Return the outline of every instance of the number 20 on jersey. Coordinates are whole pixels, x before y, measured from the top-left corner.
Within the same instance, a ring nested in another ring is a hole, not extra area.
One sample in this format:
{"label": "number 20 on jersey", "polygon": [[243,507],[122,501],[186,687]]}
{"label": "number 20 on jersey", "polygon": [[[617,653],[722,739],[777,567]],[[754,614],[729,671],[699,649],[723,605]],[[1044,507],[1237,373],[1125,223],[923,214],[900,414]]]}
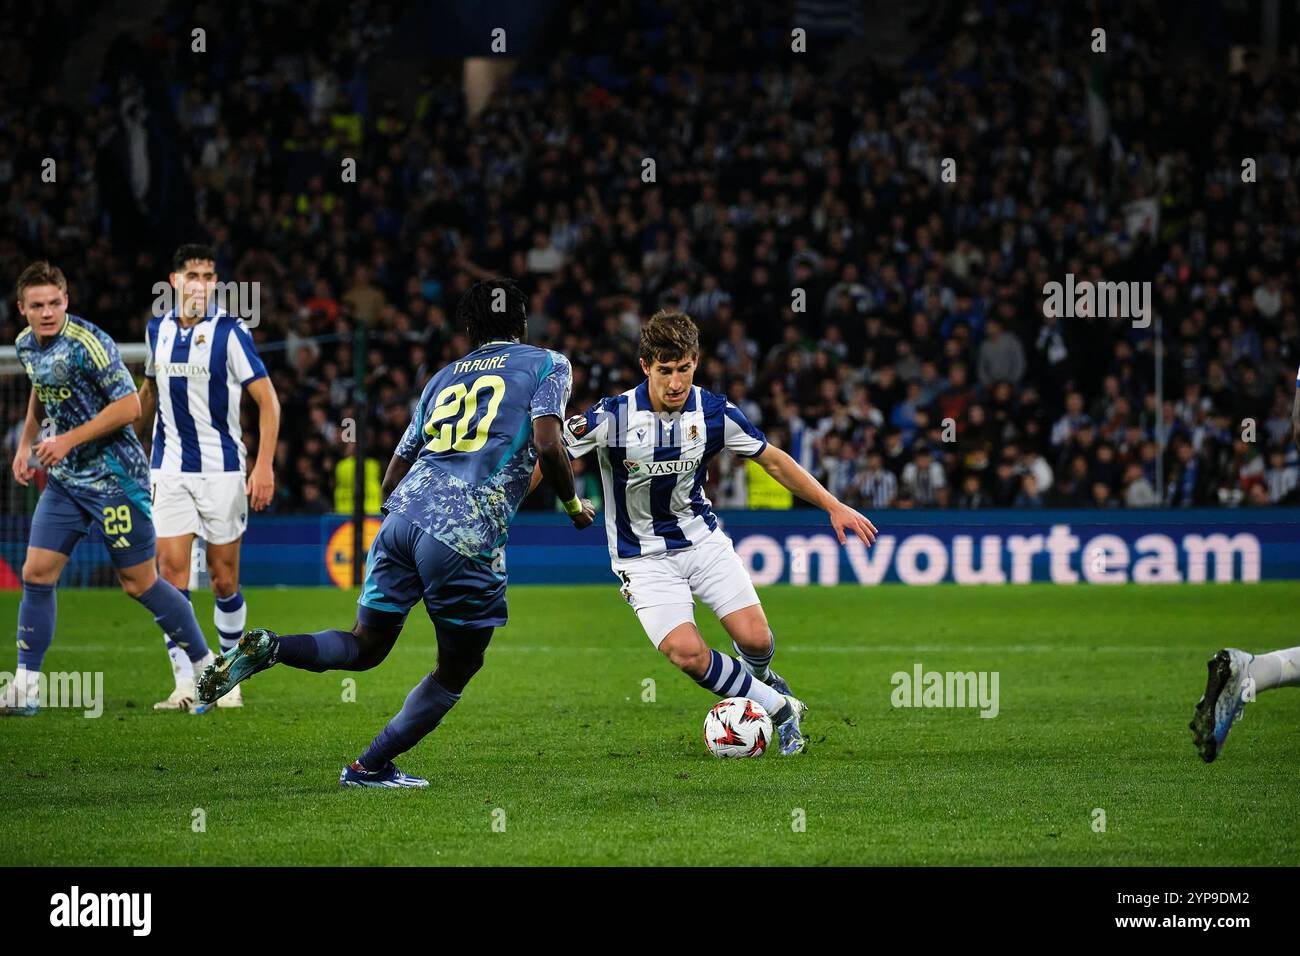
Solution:
{"label": "number 20 on jersey", "polygon": [[[432,452],[474,452],[482,448],[488,440],[491,424],[497,413],[506,388],[505,380],[500,375],[485,375],[475,379],[468,388],[464,382],[458,382],[441,390],[436,397],[434,406],[424,427],[424,432],[432,438],[425,447]],[[479,407],[480,393],[488,392],[486,408],[471,436],[470,425]]]}

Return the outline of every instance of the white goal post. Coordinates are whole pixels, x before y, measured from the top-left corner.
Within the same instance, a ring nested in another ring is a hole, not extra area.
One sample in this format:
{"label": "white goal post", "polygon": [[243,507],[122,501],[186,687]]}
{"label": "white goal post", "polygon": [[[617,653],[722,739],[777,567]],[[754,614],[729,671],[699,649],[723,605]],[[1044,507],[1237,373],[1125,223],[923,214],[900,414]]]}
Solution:
{"label": "white goal post", "polygon": [[[25,374],[24,368],[18,363],[16,346],[0,346],[0,375]],[[118,347],[124,361],[128,366],[135,365],[143,365],[147,359],[147,346],[142,343],[119,343]]]}

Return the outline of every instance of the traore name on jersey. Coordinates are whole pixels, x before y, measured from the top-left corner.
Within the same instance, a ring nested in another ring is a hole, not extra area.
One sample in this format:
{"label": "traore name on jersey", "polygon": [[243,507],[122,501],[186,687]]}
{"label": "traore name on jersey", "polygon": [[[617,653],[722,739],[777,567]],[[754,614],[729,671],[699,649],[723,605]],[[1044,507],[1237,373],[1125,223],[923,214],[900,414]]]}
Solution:
{"label": "traore name on jersey", "polygon": [[[134,382],[113,339],[92,323],[69,313],[61,331],[43,346],[30,328],[22,330],[15,341],[17,357],[24,367],[47,417],[51,419],[58,433],[62,434],[90,421],[108,405],[135,392]],[[130,424],[116,432],[79,445],[49,471],[53,477],[73,489],[96,493],[111,493],[121,490],[143,494],[147,500],[148,470],[143,449]]]}
{"label": "traore name on jersey", "polygon": [[550,414],[562,419],[573,379],[568,360],[558,352],[513,342],[488,342],[436,373],[423,390],[412,420],[395,453],[414,464],[384,504],[385,513],[398,513],[446,545],[467,556],[494,560],[505,542],[508,526],[527,491],[538,453],[532,441],[532,420]]}
{"label": "traore name on jersey", "polygon": [[768,445],[765,436],[725,397],[694,386],[680,413],[656,413],[652,407],[646,381],[632,390],[602,400],[582,415],[573,416],[564,424],[564,439],[572,458],[597,449],[606,505],[606,532],[612,557],[631,558],[690,547],[703,541],[718,525],[703,487],[709,463],[724,447],[743,457],[755,457]]}

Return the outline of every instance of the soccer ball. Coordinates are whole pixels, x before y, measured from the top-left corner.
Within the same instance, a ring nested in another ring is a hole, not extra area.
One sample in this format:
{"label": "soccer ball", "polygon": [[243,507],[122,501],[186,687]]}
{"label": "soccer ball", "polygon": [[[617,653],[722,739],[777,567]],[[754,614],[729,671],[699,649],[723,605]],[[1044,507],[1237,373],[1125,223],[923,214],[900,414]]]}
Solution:
{"label": "soccer ball", "polygon": [[732,697],[720,701],[709,710],[704,723],[704,739],[709,750],[715,757],[724,758],[757,757],[763,755],[772,739],[773,729],[772,722],[766,711],[754,701],[741,697]]}

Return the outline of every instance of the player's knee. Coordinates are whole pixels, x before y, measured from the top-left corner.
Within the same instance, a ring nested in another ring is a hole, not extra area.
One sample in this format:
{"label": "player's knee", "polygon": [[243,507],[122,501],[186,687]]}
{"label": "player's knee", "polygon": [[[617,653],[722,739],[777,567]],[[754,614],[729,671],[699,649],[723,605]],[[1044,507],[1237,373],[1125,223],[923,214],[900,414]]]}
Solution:
{"label": "player's knee", "polygon": [[236,577],[229,569],[220,569],[210,568],[211,586],[215,598],[224,599],[230,597],[239,589]]}
{"label": "player's knee", "polygon": [[694,640],[676,640],[663,644],[661,649],[675,666],[692,676],[702,675],[708,668],[710,653],[708,646],[698,638]]}
{"label": "player's knee", "polygon": [[129,596],[137,599],[152,587],[158,578],[153,574],[133,574],[131,575],[120,575],[119,579],[124,592]]}
{"label": "player's knee", "polygon": [[747,652],[753,654],[763,654],[769,652],[772,648],[772,634],[765,621],[760,620],[747,627],[735,635],[736,644]]}
{"label": "player's knee", "polygon": [[384,661],[392,645],[385,646],[368,643],[362,643],[357,657],[349,669],[359,671],[372,669]]}
{"label": "player's knee", "polygon": [[440,655],[437,668],[434,673],[435,679],[450,692],[459,694],[472,678],[484,665],[484,653],[480,652]]}
{"label": "player's knee", "polygon": [[58,573],[52,565],[29,557],[24,563],[22,569],[22,580],[27,583],[39,585],[52,585],[57,583]]}
{"label": "player's knee", "polygon": [[353,632],[357,640],[359,651],[358,656],[348,669],[357,671],[373,669],[385,660],[395,643],[396,635],[381,634],[359,626]]}
{"label": "player's knee", "polygon": [[189,587],[189,577],[188,573],[184,572],[171,571],[170,573],[165,569],[160,569],[162,577],[170,584],[179,590],[186,591]]}
{"label": "player's knee", "polygon": [[482,651],[458,653],[445,658],[451,665],[459,672],[471,676],[479,671],[484,664],[485,656]]}
{"label": "player's knee", "polygon": [[174,560],[170,560],[160,555],[158,564],[161,575],[174,586],[181,589],[189,588],[189,570],[188,561],[182,563]]}

